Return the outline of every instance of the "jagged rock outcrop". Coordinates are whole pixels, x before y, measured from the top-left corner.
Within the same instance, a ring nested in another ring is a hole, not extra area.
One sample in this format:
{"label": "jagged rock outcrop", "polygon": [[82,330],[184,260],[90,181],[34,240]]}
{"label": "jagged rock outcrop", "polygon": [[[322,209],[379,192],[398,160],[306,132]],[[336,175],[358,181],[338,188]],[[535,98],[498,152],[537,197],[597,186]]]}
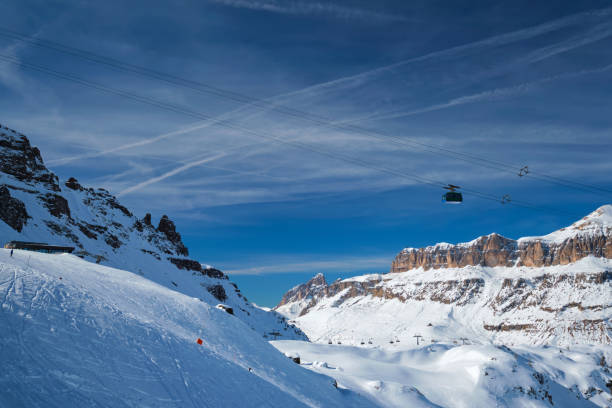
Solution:
{"label": "jagged rock outcrop", "polygon": [[28,183],[36,182],[42,184],[51,191],[60,191],[59,183],[57,176],[46,168],[43,162],[39,149],[31,146],[29,141],[26,136],[11,129],[5,126],[0,125],[0,172],[11,175],[16,179]]}
{"label": "jagged rock outcrop", "polygon": [[316,297],[328,293],[328,286],[323,274],[319,273],[307,282],[290,289],[282,298],[278,305],[281,306],[293,302],[299,302],[309,298]]}
{"label": "jagged rock outcrop", "polygon": [[43,195],[40,195],[39,198],[44,204],[48,210],[50,214],[57,218],[64,216],[70,218],[70,210],[68,202],[65,198],[60,195],[56,194],[47,194]]}
{"label": "jagged rock outcrop", "polygon": [[72,177],[71,177],[66,181],[65,186],[69,188],[69,189],[81,191],[83,190],[83,188],[78,182],[76,178]]}
{"label": "jagged rock outcrop", "polygon": [[218,300],[222,302],[223,302],[227,300],[227,295],[223,286],[218,284],[216,285],[212,285],[207,287],[207,291],[211,294]]}
{"label": "jagged rock outcrop", "polygon": [[188,250],[182,241],[180,234],[176,232],[176,228],[174,222],[169,219],[167,215],[163,215],[159,222],[157,230],[165,235],[169,241],[175,245],[177,255],[188,256]]}
{"label": "jagged rock outcrop", "polygon": [[612,217],[612,206],[603,206],[590,215],[568,227],[543,237],[531,237],[513,240],[494,233],[469,242],[454,245],[445,243],[420,249],[407,248],[400,252],[392,262],[391,272],[404,272],[415,268],[431,269],[464,267],[470,265],[493,267],[500,266],[521,266],[536,267],[569,264],[588,256],[612,258],[612,226],[600,223],[602,217]]}
{"label": "jagged rock outcrop", "polygon": [[202,264],[197,261],[189,259],[181,258],[176,258],[170,257],[167,259],[180,269],[195,271],[207,276],[218,279],[228,279],[226,275],[221,271],[209,266],[203,267]]}
{"label": "jagged rock outcrop", "polygon": [[26,210],[25,204],[21,201],[11,196],[9,189],[5,186],[0,186],[0,219],[3,221],[16,231],[21,232],[29,217]]}

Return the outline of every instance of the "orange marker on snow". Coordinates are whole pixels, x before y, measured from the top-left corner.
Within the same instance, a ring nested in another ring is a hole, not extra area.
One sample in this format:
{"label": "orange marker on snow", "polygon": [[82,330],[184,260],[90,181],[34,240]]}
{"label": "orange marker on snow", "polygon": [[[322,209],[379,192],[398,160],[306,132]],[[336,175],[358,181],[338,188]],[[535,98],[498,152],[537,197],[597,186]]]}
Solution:
{"label": "orange marker on snow", "polygon": [[198,338],[197,341],[198,344],[201,345],[203,344],[203,342],[201,338]]}

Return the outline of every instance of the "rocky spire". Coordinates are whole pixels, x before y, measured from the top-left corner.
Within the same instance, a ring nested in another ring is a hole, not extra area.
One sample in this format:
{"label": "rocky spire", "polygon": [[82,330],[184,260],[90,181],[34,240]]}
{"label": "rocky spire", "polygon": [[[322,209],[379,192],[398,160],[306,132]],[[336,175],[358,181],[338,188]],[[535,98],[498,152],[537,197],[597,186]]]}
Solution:
{"label": "rocky spire", "polygon": [[169,219],[167,215],[163,215],[158,225],[157,230],[165,235],[169,241],[175,245],[177,255],[188,256],[188,250],[182,242],[180,234],[176,232],[176,228],[174,222]]}
{"label": "rocky spire", "polygon": [[285,304],[303,300],[307,298],[315,297],[326,292],[328,286],[324,276],[322,273],[318,273],[306,283],[297,286],[288,291],[283,297],[277,307],[281,306]]}
{"label": "rocky spire", "polygon": [[60,191],[58,179],[56,175],[45,167],[39,149],[31,146],[29,141],[25,135],[16,132],[8,127],[0,125],[0,172],[10,175],[21,181],[30,183],[35,182],[43,183],[49,189],[55,191]]}

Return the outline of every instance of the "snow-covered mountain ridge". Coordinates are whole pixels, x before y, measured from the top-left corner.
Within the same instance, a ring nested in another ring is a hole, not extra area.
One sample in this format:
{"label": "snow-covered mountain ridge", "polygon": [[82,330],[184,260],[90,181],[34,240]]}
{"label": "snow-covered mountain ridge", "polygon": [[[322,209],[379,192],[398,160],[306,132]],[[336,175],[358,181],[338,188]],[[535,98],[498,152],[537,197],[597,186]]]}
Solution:
{"label": "snow-covered mountain ridge", "polygon": [[[612,344],[610,321],[612,307],[612,258],[610,240],[612,206],[605,205],[570,227],[547,236],[518,240],[519,245],[525,241],[533,248],[556,244],[554,251],[529,256],[540,265],[527,264],[524,258],[509,259],[511,252],[500,236],[492,235],[459,245],[443,244],[419,250],[408,249],[409,254],[431,254],[430,260],[405,272],[366,275],[327,283],[321,274],[287,292],[275,310],[292,319],[312,340],[322,342],[335,341],[358,343],[371,338],[379,344],[420,334],[429,341],[457,341],[461,338],[487,339],[499,344],[552,344],[564,346],[575,344]],[[571,262],[562,262],[564,252],[581,255]],[[467,265],[448,267],[456,259],[466,260]],[[560,260],[553,265],[544,259]]]}
{"label": "snow-covered mountain ridge", "polygon": [[612,205],[605,205],[570,226],[541,237],[526,237],[515,240],[507,238],[495,233],[468,242],[454,245],[442,243],[424,248],[406,248],[400,252],[392,262],[391,272],[402,272],[417,268],[431,269],[469,266],[467,265],[496,266],[544,266],[569,264],[587,256],[612,258]]}
{"label": "snow-covered mountain ridge", "polygon": [[27,137],[5,126],[0,126],[0,221],[0,235],[4,243],[11,240],[30,241],[75,246],[74,254],[89,261],[137,273],[159,284],[192,297],[200,298],[213,305],[222,302],[233,308],[234,314],[263,336],[270,337],[305,339],[304,334],[298,329],[288,324],[285,318],[275,312],[267,312],[251,304],[234,284],[220,271],[189,258],[189,252],[176,229],[174,222],[164,215],[154,227],[150,213],[139,219],[106,190],[83,187],[74,177],[61,184],[58,177],[45,166],[40,152],[36,147],[32,147]]}

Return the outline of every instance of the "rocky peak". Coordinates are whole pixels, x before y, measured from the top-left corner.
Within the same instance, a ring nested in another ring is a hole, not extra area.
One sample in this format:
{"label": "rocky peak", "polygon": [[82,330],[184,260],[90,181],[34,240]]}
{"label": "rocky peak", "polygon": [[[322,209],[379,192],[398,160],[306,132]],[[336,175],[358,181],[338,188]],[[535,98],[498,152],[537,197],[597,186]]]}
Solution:
{"label": "rocky peak", "polygon": [[146,213],[142,221],[145,224],[143,225],[152,226],[151,218],[151,214],[150,213]]}
{"label": "rocky peak", "polygon": [[57,176],[46,168],[43,162],[39,149],[31,146],[29,141],[25,135],[16,132],[8,127],[0,125],[0,172],[13,176],[18,180],[28,183],[38,182],[44,184],[46,188],[55,191],[60,191],[59,183]]}
{"label": "rocky peak", "polygon": [[323,274],[322,273],[318,273],[305,284],[309,286],[311,287],[326,286],[327,286],[327,283]]}
{"label": "rocky peak", "polygon": [[283,297],[277,307],[279,307],[285,304],[290,303],[297,302],[323,294],[324,294],[328,286],[323,274],[319,273],[305,283],[297,286],[296,286],[287,292]]}
{"label": "rocky peak", "polygon": [[179,255],[188,256],[188,250],[182,242],[180,234],[176,232],[176,228],[174,222],[169,219],[167,215],[163,215],[158,225],[157,230],[165,235],[169,241],[176,245],[176,253]]}

